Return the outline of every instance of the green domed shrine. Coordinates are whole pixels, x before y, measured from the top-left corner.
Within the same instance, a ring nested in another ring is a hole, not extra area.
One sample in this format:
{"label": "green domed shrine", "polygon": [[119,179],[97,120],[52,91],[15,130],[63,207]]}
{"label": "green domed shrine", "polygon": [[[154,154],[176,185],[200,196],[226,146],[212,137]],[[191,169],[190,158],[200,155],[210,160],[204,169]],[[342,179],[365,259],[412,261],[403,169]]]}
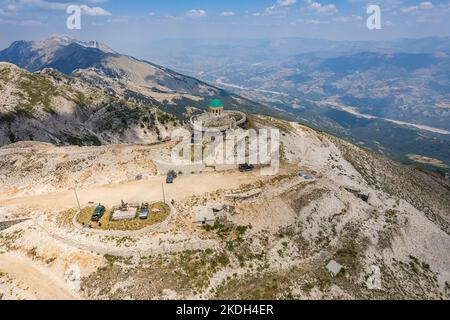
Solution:
{"label": "green domed shrine", "polygon": [[223,109],[223,105],[221,101],[217,99],[213,99],[215,100],[212,100],[209,106],[209,112],[216,115],[222,115]]}
{"label": "green domed shrine", "polygon": [[215,132],[219,131],[224,132],[230,129],[233,130],[244,124],[246,121],[246,115],[240,111],[232,110],[225,110],[222,102],[218,99],[215,99],[210,102],[209,107],[209,112],[205,112],[200,114],[195,114],[191,116],[190,120],[190,124],[191,128],[195,131],[208,132],[208,131]]}

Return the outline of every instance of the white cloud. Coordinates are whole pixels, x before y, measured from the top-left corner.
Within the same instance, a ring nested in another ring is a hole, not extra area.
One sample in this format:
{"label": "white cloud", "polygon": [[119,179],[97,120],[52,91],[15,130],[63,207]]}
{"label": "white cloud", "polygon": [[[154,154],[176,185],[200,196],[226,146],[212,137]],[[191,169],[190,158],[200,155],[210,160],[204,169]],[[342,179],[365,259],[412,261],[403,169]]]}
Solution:
{"label": "white cloud", "polygon": [[112,16],[112,14],[108,11],[100,7],[90,7],[87,5],[81,5],[80,7],[84,13],[85,13],[90,16]]}
{"label": "white cloud", "polygon": [[286,11],[280,9],[276,4],[265,9],[264,14],[267,15],[279,15],[284,13]]}
{"label": "white cloud", "polygon": [[231,11],[224,11],[226,12],[222,12],[220,15],[224,17],[228,17],[236,15],[235,14],[235,13]]}
{"label": "white cloud", "polygon": [[327,24],[328,22],[318,20],[314,19],[300,19],[299,22],[300,22],[307,25],[314,25]]}
{"label": "white cloud", "polygon": [[10,12],[16,11],[17,10],[17,6],[13,4],[9,4],[8,6],[7,4],[6,10]]}
{"label": "white cloud", "polygon": [[304,1],[309,9],[314,11],[318,14],[329,14],[331,15],[339,12],[335,4],[330,4],[324,5],[318,2],[316,2],[312,0],[304,0]]}
{"label": "white cloud", "polygon": [[425,9],[423,10],[429,9],[433,9],[434,7],[433,3],[429,1],[425,1],[425,2],[420,3],[419,7],[421,8],[419,9]]}
{"label": "white cloud", "polygon": [[14,13],[17,9],[16,5],[10,4],[8,5],[4,8],[5,9],[0,8],[0,15],[10,15]]}
{"label": "white cloud", "polygon": [[191,17],[206,17],[207,15],[206,11],[202,9],[193,9],[186,12],[186,16]]}
{"label": "white cloud", "polygon": [[6,19],[1,19],[0,17],[0,25],[5,25],[24,26],[39,26],[43,24],[39,21],[35,20],[24,20]]}
{"label": "white cloud", "polygon": [[422,10],[429,10],[434,8],[434,7],[433,3],[429,1],[424,1],[426,2],[422,2],[418,5],[406,7],[400,8],[401,12],[406,13],[416,13]]}
{"label": "white cloud", "polygon": [[260,12],[254,13],[253,16],[269,15],[270,16],[279,16],[286,15],[288,11],[288,7],[293,5],[297,3],[297,0],[278,0],[271,6],[266,8],[262,13]]}
{"label": "white cloud", "polygon": [[348,23],[349,22],[355,22],[362,21],[364,17],[356,15],[352,15],[350,16],[345,16],[337,17],[333,18],[333,21],[336,22]]}
{"label": "white cloud", "polygon": [[25,6],[31,6],[38,7],[43,9],[56,10],[66,10],[68,3],[56,2],[52,2],[44,0],[19,0],[19,4]]}
{"label": "white cloud", "polygon": [[[61,2],[45,0],[18,0],[18,5],[22,7],[34,7],[43,9],[48,10],[66,10],[70,3],[68,2]],[[94,6],[96,7],[91,7],[83,3],[80,7],[82,11],[86,14],[90,16],[112,16],[112,13],[100,7]],[[84,2],[93,3],[102,3],[108,0],[88,0]]]}
{"label": "white cloud", "polygon": [[289,6],[294,4],[298,1],[296,0],[277,0],[277,4],[281,5],[282,6]]}
{"label": "white cloud", "polygon": [[409,6],[411,7],[406,7],[399,9],[402,11],[400,12],[407,13],[414,13],[418,11],[419,9],[419,7],[417,6]]}

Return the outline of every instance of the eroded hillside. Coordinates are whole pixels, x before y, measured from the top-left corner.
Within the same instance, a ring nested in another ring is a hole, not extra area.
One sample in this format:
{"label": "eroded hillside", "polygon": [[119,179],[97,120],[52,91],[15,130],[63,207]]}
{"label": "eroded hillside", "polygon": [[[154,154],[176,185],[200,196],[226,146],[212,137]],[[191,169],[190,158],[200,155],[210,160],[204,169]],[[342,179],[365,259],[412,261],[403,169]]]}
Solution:
{"label": "eroded hillside", "polygon": [[179,123],[175,116],[163,112],[151,105],[129,102],[111,96],[108,92],[92,86],[78,79],[63,74],[53,69],[46,69],[37,73],[30,73],[9,63],[0,63],[0,145],[21,141],[35,141],[48,142],[59,145],[97,145],[119,143],[150,143],[160,141],[168,137],[168,131]]}
{"label": "eroded hillside", "polygon": [[[281,130],[282,164],[278,175],[262,177],[257,169],[252,172],[205,172],[191,175],[181,174],[173,185],[165,185],[165,196],[172,210],[166,221],[143,230],[126,232],[89,230],[76,224],[76,201],[63,184],[53,186],[53,193],[36,192],[30,198],[19,193],[0,200],[0,216],[5,222],[10,216],[31,218],[0,231],[0,261],[19,261],[16,270],[9,270],[7,263],[0,263],[0,294],[5,298],[37,297],[29,288],[38,286],[37,280],[25,276],[20,269],[37,268],[55,289],[55,298],[69,294],[76,298],[101,299],[173,299],[177,298],[310,299],[374,298],[397,299],[448,299],[450,287],[450,239],[447,227],[448,220],[449,182],[439,177],[398,164],[308,128],[267,117],[251,116],[247,126],[254,128],[277,128]],[[109,206],[125,201],[161,201],[164,177],[153,173],[136,182],[134,176],[148,169],[139,161],[153,159],[154,153],[146,151],[144,158],[132,156],[142,153],[143,147],[128,146],[123,166],[113,163],[121,159],[110,156],[116,147],[102,147],[105,159],[123,178],[106,182],[93,179],[78,189],[82,207],[89,201],[101,202]],[[222,209],[222,216],[214,225],[204,227],[193,223],[194,212],[209,205]],[[334,278],[325,267],[333,259],[344,268]],[[88,165],[78,165],[76,175],[82,175],[104,160],[99,158]],[[374,274],[374,270],[380,270],[381,287],[370,287],[367,282]],[[0,173],[5,176],[23,167],[12,168],[9,160],[0,166]],[[35,177],[38,187],[44,180],[38,176],[43,169],[37,165],[28,174]],[[49,147],[47,154],[68,153],[68,149]],[[35,162],[48,156],[44,153],[33,153]],[[62,177],[72,177],[70,170],[62,173]],[[89,154],[97,149],[79,148]],[[53,176],[56,171],[48,169],[47,176]],[[58,198],[65,206],[58,209]]]}

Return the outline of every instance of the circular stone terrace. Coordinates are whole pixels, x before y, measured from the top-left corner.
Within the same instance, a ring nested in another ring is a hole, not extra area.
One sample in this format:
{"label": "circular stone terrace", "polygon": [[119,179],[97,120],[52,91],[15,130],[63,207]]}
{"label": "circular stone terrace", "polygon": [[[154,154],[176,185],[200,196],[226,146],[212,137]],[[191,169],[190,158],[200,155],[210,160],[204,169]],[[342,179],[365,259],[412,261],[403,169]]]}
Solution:
{"label": "circular stone terrace", "polygon": [[195,115],[191,117],[190,122],[191,127],[193,130],[205,132],[213,130],[217,130],[222,132],[230,129],[234,129],[246,122],[246,116],[244,113],[237,111],[223,111],[221,115],[219,116],[209,113],[204,113],[199,115]]}

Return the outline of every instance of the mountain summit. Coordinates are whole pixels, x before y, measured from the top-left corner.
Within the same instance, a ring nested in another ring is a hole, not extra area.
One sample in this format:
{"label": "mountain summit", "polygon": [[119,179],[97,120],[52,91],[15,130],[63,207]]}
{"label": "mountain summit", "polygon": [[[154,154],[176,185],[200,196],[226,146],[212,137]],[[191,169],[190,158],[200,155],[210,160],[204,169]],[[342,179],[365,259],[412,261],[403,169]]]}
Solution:
{"label": "mountain summit", "polygon": [[115,52],[107,46],[96,41],[83,42],[66,35],[61,36],[57,35],[38,41],[16,41],[8,48],[0,52],[0,61],[9,62],[14,64],[31,72],[37,71],[47,67],[55,68],[65,73],[72,73],[77,67],[82,68],[87,67],[96,62],[105,54],[112,54]]}

